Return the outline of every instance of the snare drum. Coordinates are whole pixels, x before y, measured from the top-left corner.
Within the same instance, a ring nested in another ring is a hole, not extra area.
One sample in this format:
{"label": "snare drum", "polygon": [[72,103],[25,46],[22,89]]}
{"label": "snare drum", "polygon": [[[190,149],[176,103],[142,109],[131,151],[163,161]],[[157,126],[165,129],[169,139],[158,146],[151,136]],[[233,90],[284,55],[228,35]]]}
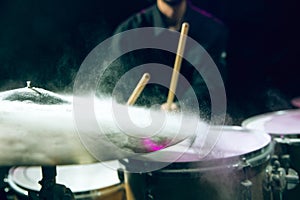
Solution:
{"label": "snare drum", "polygon": [[[109,167],[113,166],[117,167],[118,163],[117,161],[109,161],[111,162],[100,163],[85,165],[75,165],[57,166],[57,172],[56,181],[58,184],[62,184],[71,189],[76,199],[85,200],[124,200],[125,196],[125,191],[123,185],[119,180],[117,171]],[[14,167],[9,170],[8,179],[8,183],[14,192],[14,199],[28,199],[28,192],[31,191],[40,192],[41,187],[38,183],[42,178],[42,173],[40,167]]]}
{"label": "snare drum", "polygon": [[[245,120],[241,125],[249,129],[262,131],[267,133],[271,135],[272,139],[276,142],[275,148],[275,152],[278,156],[282,166],[287,169],[290,167],[296,170],[299,175],[300,173],[300,109],[296,109],[292,110],[288,110],[273,112],[255,116]],[[299,184],[297,187],[286,194],[287,199],[299,199],[300,188]],[[290,159],[288,160],[280,159],[285,157],[282,155],[289,155]]]}
{"label": "snare drum", "polygon": [[[128,187],[126,191],[127,200],[137,200],[156,199],[160,200],[205,199],[231,200],[250,199],[263,199],[263,183],[265,168],[268,164],[268,162],[273,151],[273,144],[269,135],[256,131],[247,130],[240,127],[233,127],[227,126],[220,130],[220,127],[212,129],[212,131],[222,131],[215,145],[207,156],[200,158],[198,153],[191,148],[182,154],[180,158],[168,166],[153,172],[132,173],[127,169],[124,174],[125,178],[125,182]],[[170,147],[168,153],[170,157],[181,154],[177,150],[183,149],[180,144]],[[138,160],[128,160],[128,165],[133,162],[140,164]],[[153,163],[143,161],[143,164],[148,165]]]}

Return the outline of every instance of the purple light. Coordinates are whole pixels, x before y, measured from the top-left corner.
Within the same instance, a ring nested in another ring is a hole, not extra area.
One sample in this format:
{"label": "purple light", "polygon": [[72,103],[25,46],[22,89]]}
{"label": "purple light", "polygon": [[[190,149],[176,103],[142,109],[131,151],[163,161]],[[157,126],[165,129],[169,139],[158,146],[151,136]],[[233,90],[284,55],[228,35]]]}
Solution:
{"label": "purple light", "polygon": [[145,148],[146,147],[148,151],[157,151],[162,149],[166,147],[167,146],[167,142],[165,141],[161,144],[157,144],[159,143],[155,142],[148,138],[147,138],[143,140],[143,144]]}

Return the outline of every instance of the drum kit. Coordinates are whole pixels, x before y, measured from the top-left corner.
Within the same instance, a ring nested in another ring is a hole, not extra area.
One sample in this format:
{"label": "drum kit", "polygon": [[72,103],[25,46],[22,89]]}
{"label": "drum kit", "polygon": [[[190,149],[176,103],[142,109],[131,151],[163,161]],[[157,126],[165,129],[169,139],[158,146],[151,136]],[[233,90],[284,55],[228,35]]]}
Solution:
{"label": "drum kit", "polygon": [[[221,133],[212,149],[206,150],[209,154],[201,155],[193,145],[186,149],[185,138],[165,148],[162,156],[158,159],[139,160],[134,157],[127,158],[126,154],[119,156],[113,156],[109,153],[109,149],[103,149],[103,154],[107,155],[104,160],[99,161],[86,149],[75,132],[68,117],[70,110],[70,98],[38,88],[28,87],[0,93],[1,108],[0,113],[0,129],[1,145],[0,166],[10,166],[4,181],[6,185],[6,199],[90,199],[109,200],[184,199],[263,199],[267,200],[276,199],[296,199],[300,191],[298,174],[300,170],[299,158],[300,154],[300,109],[280,111],[255,116],[245,120],[241,126],[213,126],[208,134]],[[156,170],[144,172],[132,172],[130,168],[134,166],[147,166],[156,164],[166,166]],[[179,158],[169,163],[169,158]],[[39,110],[38,115],[35,114],[33,109]],[[134,145],[128,147],[132,150],[136,149]],[[46,118],[46,122],[37,119]],[[150,149],[144,149],[145,153]]]}

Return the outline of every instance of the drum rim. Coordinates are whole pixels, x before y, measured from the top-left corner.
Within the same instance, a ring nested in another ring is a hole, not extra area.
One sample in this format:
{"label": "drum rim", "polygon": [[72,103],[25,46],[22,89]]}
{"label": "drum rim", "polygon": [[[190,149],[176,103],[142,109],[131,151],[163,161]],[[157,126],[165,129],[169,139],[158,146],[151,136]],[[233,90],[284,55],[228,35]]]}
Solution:
{"label": "drum rim", "polygon": [[[19,193],[23,194],[27,194],[27,190],[28,191],[38,192],[39,191],[41,187],[37,187],[35,186],[39,185],[37,182],[41,180],[36,180],[36,185],[30,185],[30,180],[26,179],[25,181],[19,178],[14,174],[16,174],[16,170],[21,170],[22,174],[27,170],[33,168],[39,168],[42,166],[14,166],[9,169],[7,177],[8,181],[8,183],[18,188],[23,190],[24,188],[25,193],[23,191]],[[122,183],[117,174],[117,170],[116,169],[114,174],[111,173],[110,175],[114,175],[118,179],[117,183],[116,181],[112,181],[112,184],[99,185],[94,185],[89,188],[85,187],[78,190],[78,188],[74,190],[74,187],[72,190],[72,185],[66,185],[67,187],[71,187],[71,189],[74,193],[79,194],[95,191],[119,185]],[[69,167],[74,167],[74,169],[73,169],[75,174],[81,172],[79,171],[83,169],[77,168],[76,170],[76,167],[81,167],[90,166],[85,170],[89,170],[89,167],[96,170],[98,165],[102,167],[107,167],[110,165],[105,163],[111,163],[111,162],[119,164],[117,160],[111,160],[113,161],[108,161],[101,163],[96,163],[84,165],[60,165],[56,167],[60,167],[65,170]],[[59,183],[57,184],[65,184],[63,183],[57,182]],[[103,178],[99,181],[103,181]]]}
{"label": "drum rim", "polygon": [[[250,117],[244,120],[241,124],[241,126],[247,129],[253,129],[248,127],[249,124],[260,119],[262,119],[268,117],[275,116],[279,116],[291,113],[295,113],[299,112],[300,114],[300,108],[298,109],[292,109],[282,110],[271,112],[261,114]],[[280,133],[276,133],[268,132],[268,134],[280,135]],[[292,134],[300,134],[300,131],[299,133],[295,132],[296,133],[290,133],[290,136]],[[289,134],[283,134],[285,135],[289,135]],[[258,130],[260,129],[255,129]],[[259,130],[262,131],[264,130]]]}
{"label": "drum rim", "polygon": [[19,194],[24,196],[28,196],[28,191],[30,191],[30,189],[26,190],[24,189],[16,183],[14,182],[11,174],[11,170],[14,170],[12,169],[16,167],[14,167],[10,169],[8,174],[7,177],[7,182],[10,187]]}
{"label": "drum rim", "polygon": [[[177,169],[183,169],[178,167],[182,166],[188,166],[187,171],[191,171],[190,167],[195,168],[197,168],[196,171],[208,171],[216,169],[241,169],[248,166],[251,167],[255,167],[260,165],[264,163],[268,160],[269,160],[274,148],[273,142],[271,142],[259,149],[242,155],[231,156],[226,158],[222,158],[206,160],[194,161],[172,163],[166,167],[162,170],[160,171],[167,171],[164,169],[168,169],[172,170]],[[264,157],[261,157],[263,153]],[[249,160],[253,160],[250,163]]]}
{"label": "drum rim", "polygon": [[[197,177],[201,176],[206,173],[218,172],[225,173],[245,173],[244,169],[250,169],[248,174],[249,178],[250,178],[256,174],[251,172],[253,169],[259,168],[259,171],[264,170],[270,160],[274,150],[275,143],[272,141],[263,148],[256,151],[257,153],[263,149],[266,151],[262,154],[258,154],[254,157],[244,160],[245,157],[241,156],[232,157],[230,161],[236,161],[231,163],[227,163],[223,164],[221,160],[222,165],[216,165],[213,163],[203,162],[203,160],[192,163],[191,162],[179,163],[173,163],[161,169],[155,171],[149,172],[142,172],[137,174],[143,174],[151,177],[153,176],[170,177],[168,176],[174,177],[175,175],[179,177]],[[123,169],[125,176],[131,176],[132,174],[136,174],[126,170],[127,169]],[[199,165],[199,163],[204,163],[208,166]],[[226,160],[229,161],[228,157]],[[220,161],[220,159],[217,160]]]}
{"label": "drum rim", "polygon": [[[201,168],[196,171],[207,171],[212,170],[217,168],[221,169],[228,168],[226,169],[240,168],[238,169],[248,166],[255,167],[260,165],[264,163],[272,157],[270,156],[273,152],[274,147],[274,143],[272,140],[270,135],[265,133],[261,133],[268,138],[268,143],[261,147],[255,150],[242,154],[229,156],[224,158],[209,159],[205,159],[189,161],[177,162],[173,162],[169,164],[164,165],[163,169],[156,170],[155,173],[164,172],[171,170],[173,171],[178,169],[182,172],[186,169],[188,172],[195,168]],[[224,130],[237,131],[241,131],[250,134],[254,132],[260,132],[259,130],[255,130],[247,129],[243,127],[239,126],[215,126],[217,129],[221,128]],[[142,161],[128,158],[128,161],[141,162],[147,163],[148,161]],[[150,161],[148,162],[155,163],[163,163],[163,161]],[[212,167],[217,165],[215,163],[219,164],[223,164],[216,167]],[[260,157],[263,153],[264,157]],[[125,171],[127,171],[126,168],[126,163],[125,166]],[[250,159],[252,161],[247,163]],[[189,168],[192,167],[192,169]]]}

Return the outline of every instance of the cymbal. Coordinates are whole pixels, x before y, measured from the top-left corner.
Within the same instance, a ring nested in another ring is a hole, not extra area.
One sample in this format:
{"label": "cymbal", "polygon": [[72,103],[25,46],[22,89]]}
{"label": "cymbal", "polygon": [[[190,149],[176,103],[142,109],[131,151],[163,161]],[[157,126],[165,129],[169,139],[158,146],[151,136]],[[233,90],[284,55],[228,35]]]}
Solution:
{"label": "cymbal", "polygon": [[[111,99],[95,100],[95,109],[100,112],[95,112],[95,116],[83,115],[78,117],[85,120],[86,124],[79,122],[74,119],[74,107],[71,96],[58,95],[42,89],[37,89],[41,94],[37,93],[29,88],[23,88],[0,93],[0,166],[5,166],[24,165],[29,166],[44,165],[60,165],[85,164],[113,160],[126,158],[140,154],[153,152],[178,143],[184,140],[195,133],[195,130],[189,129],[191,120],[186,124],[187,128],[178,125],[183,116],[174,114],[168,118],[160,112],[154,112],[154,116],[164,116],[165,121],[163,127],[154,135],[149,136],[141,134],[135,130],[136,126],[120,127],[115,121],[116,116],[112,116],[111,107]],[[132,107],[132,112],[138,120],[149,114],[149,109]],[[97,120],[99,127],[90,127],[89,122],[94,120],[93,117]],[[204,126],[206,125],[196,119],[196,124],[199,129],[199,123]],[[116,105],[119,107],[128,109],[127,105]],[[128,115],[117,114],[121,116],[121,119],[125,119]],[[145,125],[143,121],[138,125]],[[40,99],[42,93],[45,97]],[[125,131],[130,130],[130,135]],[[84,105],[81,109],[85,110]]]}
{"label": "cymbal", "polygon": [[59,104],[70,103],[69,101],[62,96],[57,94],[41,88],[31,87],[23,87],[25,88],[20,88],[2,92],[0,92],[0,100],[14,101],[25,102],[32,102],[38,104],[45,104],[49,105],[54,104]]}

